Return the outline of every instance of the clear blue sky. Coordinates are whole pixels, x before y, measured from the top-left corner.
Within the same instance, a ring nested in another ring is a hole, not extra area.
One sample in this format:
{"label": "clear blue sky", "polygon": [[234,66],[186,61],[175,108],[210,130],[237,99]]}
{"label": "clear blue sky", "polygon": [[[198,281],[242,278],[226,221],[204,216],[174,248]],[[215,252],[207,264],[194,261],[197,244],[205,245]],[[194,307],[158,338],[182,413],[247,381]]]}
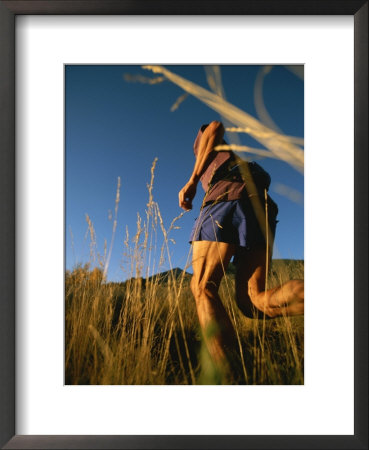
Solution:
{"label": "clear blue sky", "polygon": [[[67,65],[65,71],[66,222],[66,267],[71,270],[75,265],[89,260],[89,239],[85,239],[87,227],[85,213],[90,216],[96,232],[98,252],[103,253],[105,238],[110,243],[112,232],[112,222],[109,218],[109,210],[114,213],[117,178],[121,177],[121,188],[117,231],[108,273],[108,280],[123,280],[126,276],[121,267],[123,259],[125,231],[127,225],[132,238],[136,230],[137,211],[144,218],[148,195],[146,184],[150,181],[150,169],[154,158],[158,158],[155,174],[154,200],[158,202],[166,227],[181,211],[178,205],[178,192],[188,180],[194,164],[193,143],[200,125],[220,118],[218,114],[190,95],[173,113],[170,108],[184,91],[168,81],[154,85],[126,82],[123,74],[139,74],[152,78],[151,73],[133,65]],[[280,182],[303,194],[304,176],[283,162],[268,158],[258,161],[271,175],[270,195],[278,203],[279,213],[274,257],[304,259],[304,211],[302,203],[296,203],[274,191]],[[304,137],[304,82],[283,66],[274,66],[264,81],[264,101],[269,114],[286,135]],[[257,118],[254,103],[254,84],[260,66],[234,65],[221,67],[223,86],[227,100]],[[184,267],[189,249],[188,237],[203,196],[200,184],[193,211],[185,214],[178,222],[179,229],[173,230],[171,236],[177,244],[170,244],[172,267]],[[170,70],[208,89],[204,66],[165,66]],[[242,134],[240,143],[261,148],[251,139]],[[169,269],[167,263],[161,270]]]}

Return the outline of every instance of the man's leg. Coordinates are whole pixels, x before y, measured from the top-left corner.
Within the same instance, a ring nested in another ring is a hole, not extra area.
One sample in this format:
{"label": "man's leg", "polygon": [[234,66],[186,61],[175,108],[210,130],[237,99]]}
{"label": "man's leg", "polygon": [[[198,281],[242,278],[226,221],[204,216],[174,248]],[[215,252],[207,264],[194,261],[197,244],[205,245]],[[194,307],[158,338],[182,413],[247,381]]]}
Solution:
{"label": "man's leg", "polygon": [[232,349],[236,347],[236,338],[234,328],[219,296],[218,291],[221,280],[232,256],[236,246],[220,242],[202,241],[195,241],[193,244],[193,277],[191,281],[191,289],[195,298],[198,316],[200,324],[208,350],[212,358],[218,367],[224,370],[228,370],[227,353],[226,348]]}
{"label": "man's leg", "polygon": [[244,314],[248,317],[254,317],[255,308],[269,317],[275,317],[283,315],[299,315],[304,313],[304,280],[291,280],[280,286],[271,289],[265,290],[266,268],[266,253],[265,249],[247,250],[239,247],[237,254],[236,281],[236,300],[239,307]]}

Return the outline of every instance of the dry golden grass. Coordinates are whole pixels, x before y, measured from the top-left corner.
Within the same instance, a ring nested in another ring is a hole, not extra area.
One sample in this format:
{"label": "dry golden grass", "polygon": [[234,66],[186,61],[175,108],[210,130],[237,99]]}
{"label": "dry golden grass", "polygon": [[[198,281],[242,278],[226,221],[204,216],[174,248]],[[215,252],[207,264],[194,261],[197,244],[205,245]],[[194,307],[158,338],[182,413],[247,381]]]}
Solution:
{"label": "dry golden grass", "polygon": [[[164,274],[159,273],[165,261],[171,267],[169,247],[170,233],[181,216],[174,219],[166,230],[158,205],[153,201],[154,162],[148,187],[149,199],[144,220],[138,215],[136,234],[130,239],[128,232],[125,241],[124,269],[128,280],[119,284],[105,281],[112,247],[101,256],[97,253],[95,233],[91,219],[87,216],[88,230],[90,238],[90,263],[66,272],[65,284],[65,384],[127,384],[131,385],[196,384],[218,384],[223,382],[222,377],[216,370],[202,341],[193,297],[189,286],[190,276],[184,271],[172,268]],[[234,278],[231,266],[223,280],[220,289],[221,296],[235,327],[239,344],[237,351],[238,365],[233,378],[226,382],[237,384],[302,384],[304,379],[303,358],[304,331],[303,317],[282,317],[268,321],[245,318],[238,310],[234,301]],[[303,278],[304,270],[303,261],[274,261],[268,277],[269,288],[293,278]],[[118,180],[112,242],[115,234],[120,185]],[[162,245],[157,249],[158,242],[162,240]]]}

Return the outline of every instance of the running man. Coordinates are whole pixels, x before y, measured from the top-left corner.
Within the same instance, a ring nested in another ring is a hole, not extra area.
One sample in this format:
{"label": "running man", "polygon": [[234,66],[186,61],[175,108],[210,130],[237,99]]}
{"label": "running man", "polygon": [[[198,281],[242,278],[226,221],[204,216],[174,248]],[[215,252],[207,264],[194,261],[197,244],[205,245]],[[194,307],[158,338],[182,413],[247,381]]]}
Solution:
{"label": "running man", "polygon": [[267,193],[271,177],[255,162],[245,163],[231,151],[215,151],[214,147],[226,143],[223,138],[225,129],[220,121],[214,121],[201,127],[194,143],[195,163],[191,177],[179,193],[179,206],[186,211],[192,209],[192,201],[196,195],[197,183],[201,181],[205,194],[200,213],[193,228],[190,240],[193,246],[191,290],[194,296],[200,324],[209,352],[216,364],[223,369],[228,367],[227,353],[236,347],[236,338],[234,328],[219,296],[218,291],[223,276],[232,257],[236,266],[235,287],[237,305],[245,316],[252,318],[259,317],[272,318],[283,315],[297,315],[304,313],[304,280],[291,280],[281,286],[266,290],[266,271],[270,264],[278,210],[277,206]]}

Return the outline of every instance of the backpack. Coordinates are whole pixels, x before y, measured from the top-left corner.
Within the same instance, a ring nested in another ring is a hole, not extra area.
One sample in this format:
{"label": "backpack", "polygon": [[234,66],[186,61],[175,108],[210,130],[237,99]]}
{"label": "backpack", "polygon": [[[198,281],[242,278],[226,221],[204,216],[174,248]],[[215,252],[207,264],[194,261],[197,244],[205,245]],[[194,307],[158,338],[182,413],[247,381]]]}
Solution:
{"label": "backpack", "polygon": [[219,167],[214,174],[210,181],[210,185],[213,185],[221,180],[225,180],[239,182],[243,182],[246,184],[250,183],[250,175],[258,191],[262,191],[265,189],[268,191],[271,181],[271,177],[260,165],[253,161],[245,161],[238,157],[236,157],[232,153],[232,157]]}

